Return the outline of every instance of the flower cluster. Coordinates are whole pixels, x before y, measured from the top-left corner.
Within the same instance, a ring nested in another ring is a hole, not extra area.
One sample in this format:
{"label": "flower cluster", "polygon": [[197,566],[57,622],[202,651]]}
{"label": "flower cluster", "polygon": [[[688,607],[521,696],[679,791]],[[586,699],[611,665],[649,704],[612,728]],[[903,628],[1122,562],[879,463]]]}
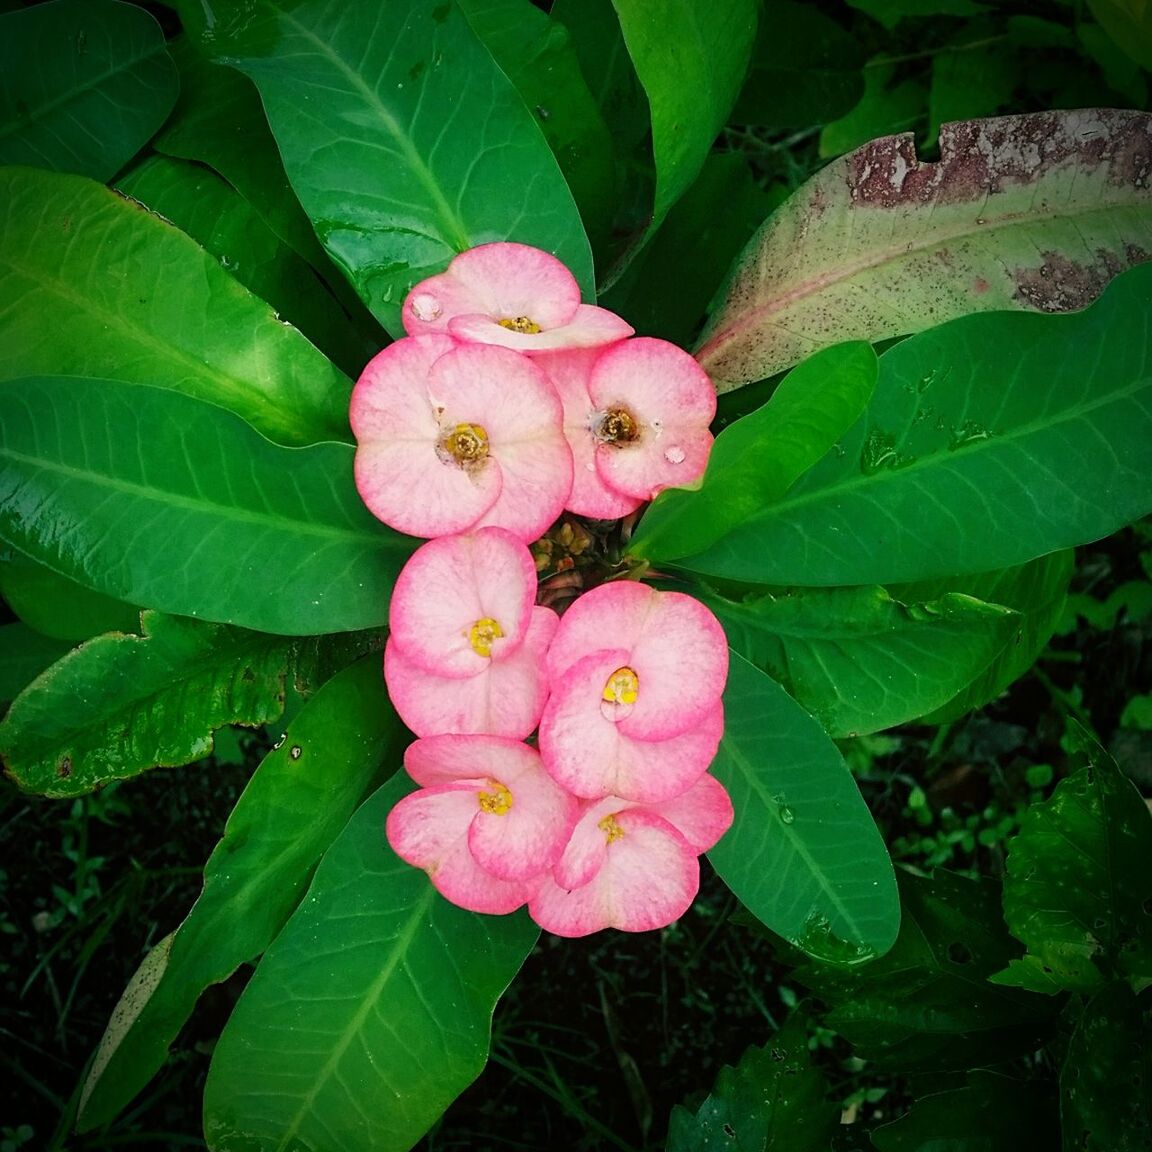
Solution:
{"label": "flower cluster", "polygon": [[420,788],[397,804],[387,819],[387,836],[398,856],[427,871],[438,891],[473,912],[506,913],[525,905],[542,928],[575,937],[610,926],[634,932],[663,926],[683,914],[699,888],[698,856],[722,837],[734,818],[727,792],[707,771],[722,735],[727,649],[721,625],[703,605],[686,595],[627,581],[606,582],[579,597],[562,616],[536,602],[536,566],[528,546],[566,509],[603,520],[624,516],[666,486],[692,482],[705,470],[715,401],[711,384],[688,354],[665,342],[640,338],[612,312],[581,304],[575,280],[554,257],[519,244],[490,244],[465,253],[410,293],[402,310],[409,335],[373,358],[355,387],[352,403],[358,489],[371,510],[393,528],[431,538],[410,557],[394,588],[384,662],[386,684],[399,715],[418,737],[405,754],[405,767]]}

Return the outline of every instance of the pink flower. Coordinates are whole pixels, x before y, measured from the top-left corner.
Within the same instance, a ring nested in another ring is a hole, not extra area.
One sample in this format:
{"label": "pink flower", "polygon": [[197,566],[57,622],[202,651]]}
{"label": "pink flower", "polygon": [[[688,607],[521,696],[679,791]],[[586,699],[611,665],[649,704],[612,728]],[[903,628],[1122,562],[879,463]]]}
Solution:
{"label": "pink flower", "polygon": [[529,549],[505,529],[487,527],[470,534],[444,537],[424,543],[410,558],[397,579],[390,606],[390,635],[385,651],[385,677],[391,698],[404,723],[422,738],[444,733],[482,733],[522,739],[531,733],[539,721],[548,694],[543,660],[559,621],[553,610],[535,606],[536,572]]}
{"label": "pink flower", "polygon": [[501,242],[477,246],[454,257],[446,271],[415,286],[406,298],[402,313],[405,330],[411,335],[443,331],[461,341],[499,345],[529,354],[547,349],[604,345],[631,335],[634,329],[611,311],[581,303],[578,283],[561,261],[544,251],[517,243]]}
{"label": "pink flower", "polygon": [[659,591],[635,582],[615,582],[598,587],[578,598],[563,617],[547,655],[547,673],[552,692],[540,722],[539,744],[547,769],[562,786],[588,800],[610,795],[647,803],[669,799],[685,790],[705,772],[715,754],[723,728],[722,696],[728,665],[726,637],[720,624],[704,605],[683,593]]}
{"label": "pink flower", "polygon": [[685,794],[663,804],[639,805],[611,795],[586,805],[558,862],[529,899],[529,912],[544,929],[565,937],[583,936],[607,927],[636,932],[664,927],[682,915],[692,903],[699,886],[698,855],[712,847],[732,824],[733,810],[727,792],[712,776],[704,775]]}
{"label": "pink flower", "polygon": [[639,337],[596,352],[556,352],[540,360],[563,400],[564,428],[575,461],[573,490],[567,507],[578,514],[610,519],[625,514],[667,487],[691,485],[703,475],[713,439],[709,427],[716,410],[716,395],[710,380],[692,357],[668,341]]}
{"label": "pink flower", "polygon": [[445,334],[403,339],[384,349],[368,364],[353,390],[349,417],[358,442],[354,468],[357,488],[371,512],[395,529],[416,536],[437,537],[491,524],[505,527],[526,543],[538,538],[563,510],[572,482],[571,456],[562,431],[562,408],[552,385],[532,362],[508,349],[482,345],[458,345]]}
{"label": "pink flower", "polygon": [[471,911],[502,914],[522,906],[533,894],[543,875],[560,857],[578,813],[578,804],[547,776],[534,749],[518,741],[492,736],[444,735],[415,741],[405,753],[405,768],[422,789],[400,800],[386,820],[386,835],[395,852],[405,861],[428,872],[434,886],[450,901]]}

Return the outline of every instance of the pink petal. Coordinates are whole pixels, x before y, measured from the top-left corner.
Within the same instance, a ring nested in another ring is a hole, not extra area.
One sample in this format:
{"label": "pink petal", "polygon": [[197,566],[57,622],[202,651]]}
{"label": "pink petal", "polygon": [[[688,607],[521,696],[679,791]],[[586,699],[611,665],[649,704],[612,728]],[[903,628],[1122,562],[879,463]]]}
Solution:
{"label": "pink petal", "polygon": [[[561,349],[600,348],[625,339],[633,334],[634,329],[615,313],[593,305],[580,305],[571,320],[564,325],[551,327],[541,323],[541,331],[534,333],[516,331],[502,326],[492,314],[461,315],[450,320],[448,330],[454,338],[463,342],[498,345],[530,355]],[[525,312],[514,315],[531,315]]]}
{"label": "pink petal", "polygon": [[554,328],[568,323],[580,305],[580,290],[575,278],[563,263],[553,255],[540,249],[513,242],[496,242],[475,247],[457,255],[449,266],[449,272],[486,305],[471,312],[484,312],[496,319],[527,316],[542,328]]}
{"label": "pink petal", "polygon": [[449,321],[455,316],[472,313],[485,307],[486,298],[449,270],[418,283],[409,293],[402,308],[402,319],[405,330],[411,337],[436,332],[447,336]]}
{"label": "pink petal", "polygon": [[501,493],[477,522],[477,526],[498,525],[504,527],[526,543],[538,539],[561,515],[571,490],[572,478],[571,454],[561,431],[557,436],[547,435],[534,440],[524,440],[504,448],[500,457],[502,480]]}
{"label": "pink petal", "polygon": [[385,678],[392,703],[407,727],[419,736],[429,737],[444,733],[483,734],[521,739],[527,737],[538,725],[548,695],[548,682],[543,672],[544,652],[556,627],[557,617],[549,608],[535,607],[526,637],[517,648],[498,659],[493,658],[488,667],[472,677],[449,678],[430,673],[408,660],[391,638],[385,648]]}
{"label": "pink petal", "polygon": [[[491,660],[517,649],[523,640],[531,617],[537,584],[535,566],[529,549],[511,533],[496,526],[428,541],[409,558],[396,581],[390,605],[389,622],[391,639],[409,663],[437,676],[460,677],[477,675],[487,669]],[[472,645],[472,628],[481,620],[494,620],[504,636],[491,640],[489,657],[479,654]]]}
{"label": "pink petal", "polygon": [[468,829],[479,808],[476,791],[456,785],[431,789],[423,789],[404,798],[390,812],[386,822],[386,835],[394,851],[405,861],[428,872],[433,885],[450,901],[471,911],[499,914],[511,912],[525,903],[533,891],[534,884],[499,879],[484,871],[475,861],[468,848]]}
{"label": "pink petal", "polygon": [[568,937],[584,936],[609,926],[634,933],[667,926],[686,912],[695,897],[699,884],[698,858],[678,831],[660,817],[642,810],[632,809],[621,811],[612,818],[620,835],[608,843],[603,865],[588,883],[568,892],[550,878],[546,878],[529,901],[529,912],[539,925],[555,934]]}
{"label": "pink petal", "polygon": [[707,773],[682,794],[670,800],[648,806],[648,810],[668,821],[684,836],[695,853],[703,853],[713,848],[734,822],[734,812],[730,797],[720,782]]}
{"label": "pink petal", "polygon": [[436,436],[437,424],[427,393],[426,384],[432,364],[456,345],[447,335],[400,339],[385,348],[368,363],[354,387],[350,402],[350,424],[359,443],[398,437],[420,440]]}
{"label": "pink petal", "polygon": [[590,799],[613,795],[648,804],[669,799],[686,790],[705,772],[714,757],[723,731],[723,712],[719,700],[695,727],[665,740],[642,740],[628,737],[623,722],[607,718],[602,698],[605,684],[614,671],[626,663],[623,649],[596,651],[566,670],[562,680],[552,680],[552,691],[540,722],[539,745],[547,770],[557,782],[579,797]]}

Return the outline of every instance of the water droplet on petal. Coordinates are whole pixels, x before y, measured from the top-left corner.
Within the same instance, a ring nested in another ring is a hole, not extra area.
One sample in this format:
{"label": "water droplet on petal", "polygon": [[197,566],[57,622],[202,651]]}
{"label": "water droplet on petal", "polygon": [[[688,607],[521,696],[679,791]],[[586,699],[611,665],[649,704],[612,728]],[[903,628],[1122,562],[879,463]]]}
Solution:
{"label": "water droplet on petal", "polygon": [[672,464],[677,464],[682,463],[685,459],[685,452],[681,448],[673,446],[664,450],[664,456],[667,461]]}
{"label": "water droplet on petal", "polygon": [[417,319],[424,322],[430,322],[438,318],[443,310],[439,300],[429,294],[422,293],[413,298],[412,305],[412,312]]}

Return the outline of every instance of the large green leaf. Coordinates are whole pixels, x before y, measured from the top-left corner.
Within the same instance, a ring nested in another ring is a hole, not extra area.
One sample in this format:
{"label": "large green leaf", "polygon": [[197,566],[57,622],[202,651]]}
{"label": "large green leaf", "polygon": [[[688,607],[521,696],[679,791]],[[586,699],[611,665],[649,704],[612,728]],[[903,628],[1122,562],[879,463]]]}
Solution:
{"label": "large green leaf", "polygon": [[338,443],[293,449],[269,443],[236,415],[203,401],[146,385],[68,377],[34,377],[0,383],[0,538],[49,568],[110,596],[172,612],[287,635],[315,634],[374,627],[386,622],[392,581],[417,542],[382,526],[362,505],[352,480],[353,448]]}
{"label": "large green leaf", "polygon": [[501,917],[467,913],[439,897],[424,874],[398,860],[385,842],[383,827],[387,812],[411,786],[402,772],[364,803],[321,862],[306,898],[265,955],[216,1046],[205,1094],[205,1128],[209,1146],[219,1152],[246,1152],[273,1148],[315,1152],[406,1152],[481,1070],[487,1057],[493,1008],[533,945],[538,931],[523,912]]}
{"label": "large green leaf", "polygon": [[206,166],[165,156],[152,155],[115,180],[115,189],[137,200],[185,232],[220,261],[221,265],[251,292],[271,305],[280,319],[294,325],[350,375],[357,375],[379,348],[369,345],[353,328],[347,316],[306,261],[281,240],[252,205],[218,175]]}
{"label": "large green leaf", "polygon": [[1144,1152],[1152,1141],[1152,1096],[1146,1087],[1152,1078],[1152,1011],[1147,994],[1138,998],[1126,984],[1110,984],[1086,1004],[1069,1041],[1060,1076],[1061,1115],[1067,1152]]}
{"label": "large green leaf", "polygon": [[163,33],[153,17],[140,7],[110,0],[55,0],[4,15],[0,20],[0,165],[21,164],[86,175],[101,181],[108,179],[145,144],[170,112],[177,97],[178,79],[175,66],[166,51]]}
{"label": "large green leaf", "polygon": [[908,722],[948,701],[980,675],[1020,630],[1020,617],[1011,610],[962,595],[948,594],[932,601],[900,602],[878,586],[829,589],[798,589],[756,594],[741,601],[713,595],[702,597],[722,623],[732,648],[774,678],[835,737],[858,736]]}
{"label": "large green leaf", "polygon": [[924,717],[927,723],[947,723],[995,699],[1032,666],[1054,632],[1062,616],[1068,586],[1074,567],[1074,553],[1070,549],[1052,553],[1022,565],[993,572],[920,584],[893,586],[889,590],[894,597],[903,601],[934,598],[951,592],[972,597],[1010,609],[1016,613],[1017,626],[1007,633],[1002,647],[985,671],[947,703]]}
{"label": "large green leaf", "polygon": [[229,723],[255,726],[275,720],[284,707],[284,686],[292,645],[286,638],[146,612],[142,615],[142,636],[111,633],[90,639],[62,659],[15,700],[0,728],[0,762],[22,788],[48,796],[71,796],[88,792],[111,780],[130,777],[157,766],[178,766],[210,754],[214,730]]}
{"label": "large green leaf", "polygon": [[703,480],[697,490],[667,489],[648,509],[629,547],[634,556],[661,562],[703,551],[744,521],[778,502],[799,478],[829,451],[857,420],[871,399],[878,375],[878,361],[870,345],[858,342],[831,347],[813,356],[790,372],[764,405],[723,429],[713,446]]}
{"label": "large green leaf", "polygon": [[772,375],[828,344],[850,339],[874,340],[922,330],[947,319],[977,311],[1016,309],[1059,313],[1089,304],[1118,271],[1148,259],[1152,249],[1152,209],[1147,180],[1152,154],[1152,115],[1136,111],[1091,110],[1050,112],[947,124],[941,134],[939,163],[920,163],[910,135],[881,138],[830,164],[793,194],[750,242],[733,273],[727,296],[712,318],[697,356],[722,391]]}
{"label": "large green leaf", "polygon": [[899,929],[899,904],[893,871],[884,843],[841,756],[821,726],[765,674],[733,652],[725,696],[725,732],[712,770],[730,792],[735,810],[735,824],[708,856],[717,872],[750,912],[775,932],[811,955],[838,963],[859,963],[889,950]]}
{"label": "large green leaf", "polygon": [[[454,0],[415,0],[402,4],[347,4],[340,0],[309,0],[295,5],[263,0],[253,5],[233,0],[215,5],[216,23],[200,36],[206,52],[248,74],[257,85],[290,180],[321,241],[389,331],[401,336],[400,308],[411,285],[443,268],[455,253],[488,240],[514,240],[550,250],[569,266],[590,297],[593,283],[590,249],[572,196],[542,133],[515,89],[474,34]],[[197,3],[181,6],[189,20],[204,22]]]}
{"label": "large green leaf", "polygon": [[0,557],[0,592],[14,613],[25,623],[43,635],[75,644],[104,632],[137,632],[140,626],[139,608],[111,598],[83,586],[16,552],[8,557]]}
{"label": "large green leaf", "polygon": [[656,188],[651,220],[644,236],[650,236],[697,177],[714,142],[736,100],[748,66],[755,37],[758,0],[717,0],[705,6],[690,0],[613,0],[627,48],[649,102],[656,173]]}
{"label": "large green leaf", "polygon": [[822,160],[839,156],[880,137],[908,131],[926,116],[928,92],[924,84],[914,76],[895,79],[901,72],[896,65],[873,59],[864,70],[865,90],[859,102],[843,116],[824,126],[820,134],[818,152]]}
{"label": "large green leaf", "polygon": [[901,871],[897,871],[902,915],[899,937],[889,954],[875,961],[849,969],[809,960],[795,969],[794,976],[828,1006],[827,1022],[850,1042],[858,1056],[882,1068],[913,1073],[955,1070],[1032,1054],[1055,1021],[1056,1009],[1049,999],[988,983],[988,977],[1020,954],[1020,945],[1007,933],[1001,914],[1000,885],[991,880],[966,878],[939,869],[928,878]]}
{"label": "large green leaf", "polygon": [[752,1152],[769,1149],[773,1152],[826,1152],[839,1125],[839,1106],[826,1100],[827,1084],[823,1074],[810,1061],[807,1024],[802,1016],[793,1015],[767,1046],[749,1048],[735,1067],[722,1066],[712,1092],[694,1115],[679,1104],[672,1110],[666,1152]]}
{"label": "large green leaf", "polygon": [[566,26],[526,0],[458,0],[470,23],[540,124],[572,192],[594,251],[602,251],[612,222],[615,179],[612,136],[583,75]]}
{"label": "large green leaf", "polygon": [[203,990],[261,954],[297,906],[314,865],[343,827],[373,782],[399,762],[406,734],[386,700],[378,656],[370,656],[335,676],[308,702],[258,768],[229,818],[224,835],[205,867],[203,892],[174,936],[143,961],[145,966],[162,965],[149,992],[130,1019],[119,1008],[111,1020],[86,1083],[80,1113],[80,1128],[87,1130],[110,1121],[156,1073]]}
{"label": "large green leaf", "polygon": [[189,236],[131,201],[84,178],[17,168],[0,171],[0,294],[9,303],[0,315],[0,379],[43,374],[114,377],[181,391],[230,408],[272,438],[289,444],[351,438],[346,419],[351,382],[295,329],[279,321],[270,307],[243,287]]}
{"label": "large green leaf", "polygon": [[1124,975],[1145,984],[1152,980],[1152,927],[1148,911],[1152,904],[1152,819],[1142,797],[1108,754],[1082,731],[1078,739],[1089,764],[1061,782],[1049,800],[1029,806],[1023,817],[1018,835],[1009,843],[1004,891],[1004,915],[1011,932],[1028,947],[1026,955],[992,978],[998,982],[1050,993],[1063,989],[1086,990],[1098,989],[1107,978]]}
{"label": "large green leaf", "polygon": [[868,410],[848,434],[781,499],[759,509],[707,551],[677,562],[692,571],[759,584],[822,586],[928,580],[1013,566],[1055,550],[1098,539],[1152,510],[1152,265],[1121,275],[1093,307],[1068,317],[1003,313],[968,316],[904,341],[882,355],[879,382]]}
{"label": "large green leaf", "polygon": [[38,676],[72,649],[69,643],[48,637],[22,623],[0,625],[0,713]]}

